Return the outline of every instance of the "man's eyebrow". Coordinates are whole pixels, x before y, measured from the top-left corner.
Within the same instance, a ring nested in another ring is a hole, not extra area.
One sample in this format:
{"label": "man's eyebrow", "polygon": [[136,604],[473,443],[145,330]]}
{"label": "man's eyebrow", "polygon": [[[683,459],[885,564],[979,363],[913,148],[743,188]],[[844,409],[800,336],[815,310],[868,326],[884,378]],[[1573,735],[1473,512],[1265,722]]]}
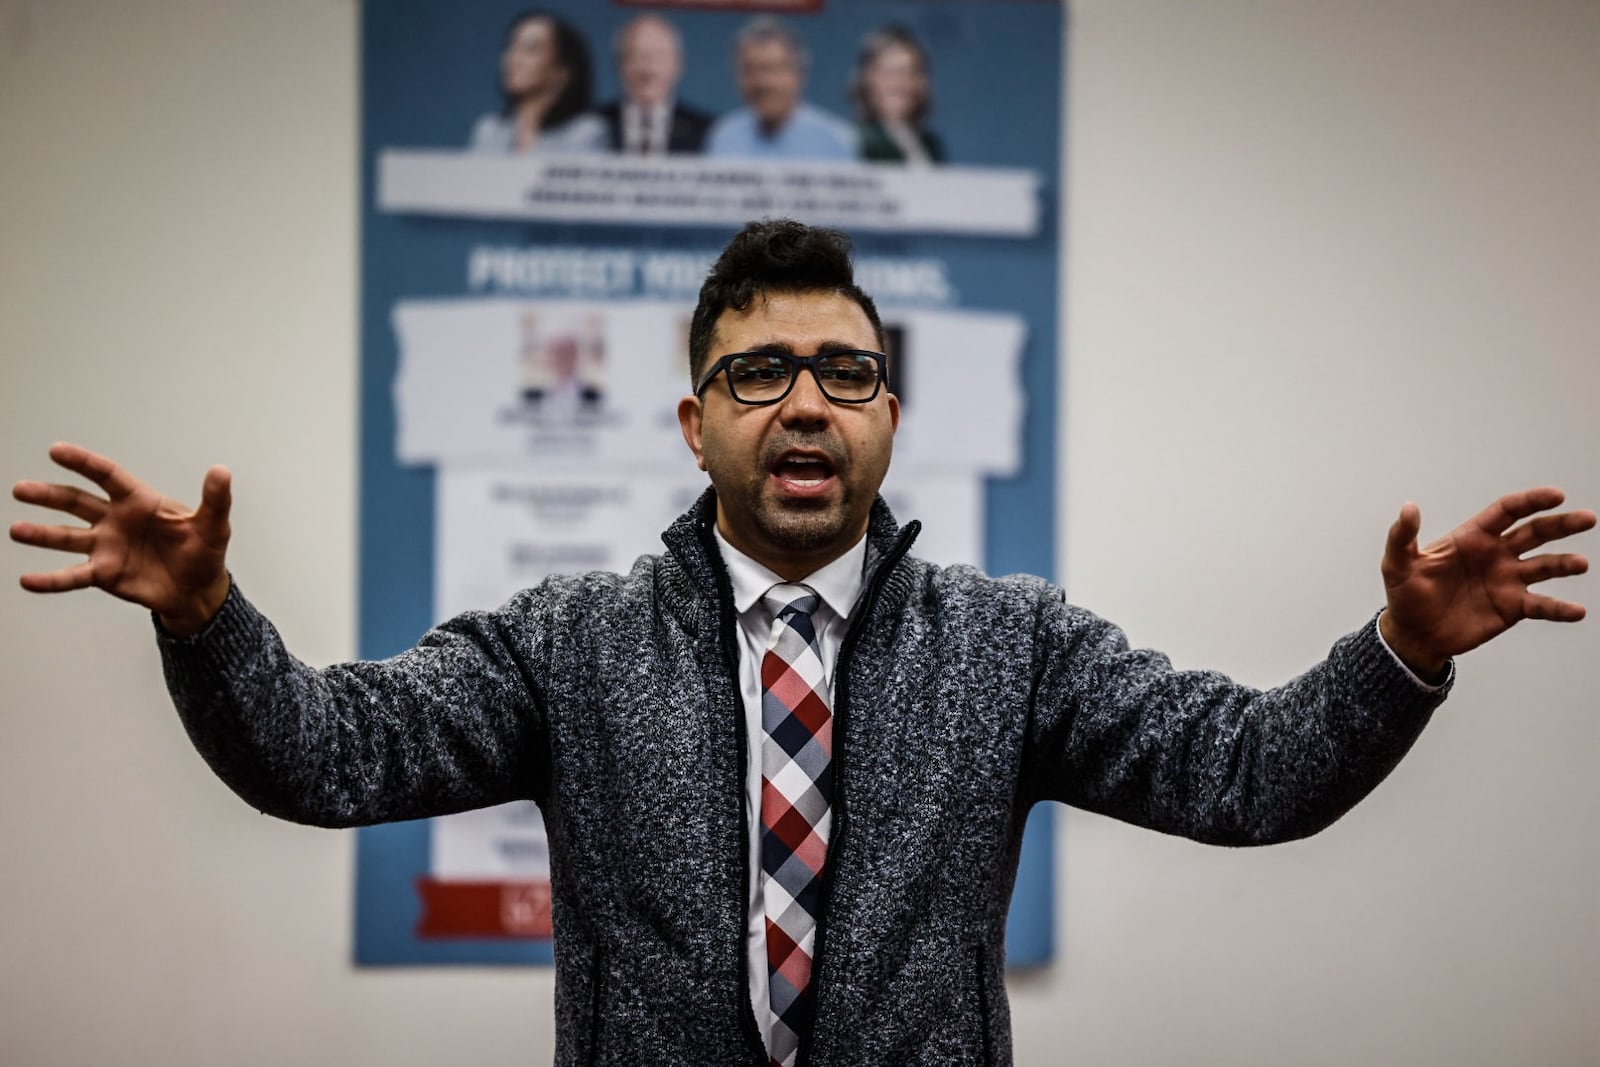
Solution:
{"label": "man's eyebrow", "polygon": [[[795,355],[795,349],[791,343],[780,341],[773,341],[753,346],[745,351],[754,354],[778,354]],[[819,343],[815,351],[817,355],[845,351],[862,351],[857,345],[849,341],[830,340]]]}

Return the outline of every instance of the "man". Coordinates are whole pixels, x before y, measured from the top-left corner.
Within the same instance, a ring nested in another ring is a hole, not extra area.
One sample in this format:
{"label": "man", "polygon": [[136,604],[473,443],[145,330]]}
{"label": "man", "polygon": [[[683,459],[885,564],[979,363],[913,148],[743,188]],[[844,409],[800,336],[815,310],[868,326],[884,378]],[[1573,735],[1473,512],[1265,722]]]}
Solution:
{"label": "man", "polygon": [[682,41],[674,25],[658,15],[646,14],[629,21],[616,35],[615,50],[623,97],[600,108],[598,113],[607,126],[609,147],[614,151],[642,156],[701,152],[712,120],[709,114],[676,101],[675,94],[683,69]]}
{"label": "man", "polygon": [[523,317],[520,359],[523,381],[521,393],[523,402],[544,413],[571,416],[577,412],[596,409],[604,398],[601,380],[603,354],[592,328],[585,329],[586,323],[570,321],[541,322],[541,316],[530,313]]}
{"label": "man", "polygon": [[778,19],[766,15],[750,21],[736,36],[735,65],[739,92],[747,107],[720,117],[711,128],[706,152],[713,156],[792,160],[842,161],[856,158],[855,133],[849,123],[803,102],[802,95],[810,57],[803,40]]}
{"label": "man", "polygon": [[1032,803],[1054,799],[1197,840],[1238,845],[1290,840],[1326,827],[1378,783],[1411,745],[1452,682],[1451,659],[1525,618],[1578,621],[1582,606],[1529,592],[1529,584],[1586,570],[1583,556],[1532,551],[1595,525],[1592,511],[1552,512],[1562,494],[1545,488],[1508,495],[1424,550],[1415,544],[1421,516],[1408,504],[1390,531],[1382,567],[1387,606],[1294,682],[1262,693],[1208,672],[1179,672],[1036,577],[989,578],[970,568],[938,568],[911,555],[919,524],[899,527],[876,494],[889,465],[899,406],[882,371],[882,328],[872,301],[853,283],[844,235],[781,221],[751,224],[724,251],[702,289],[689,334],[692,392],[677,405],[684,438],[713,487],[629,573],[552,578],[493,612],[460,615],[393,660],[312,669],[295,660],[225,571],[229,474],[212,467],[196,512],[170,501],[102,456],[57,444],[51,458],[97,483],[106,495],[23,481],[14,496],[78,516],[89,528],[13,525],[14,540],[88,555],[86,562],[21,580],[40,593],[96,586],[155,611],[170,690],[199,751],[245,800],[279,817],[334,827],[421,817],[530,797],[540,803],[551,840],[558,1064],[946,1064],[1010,1062],[1002,935],[1024,822]]}

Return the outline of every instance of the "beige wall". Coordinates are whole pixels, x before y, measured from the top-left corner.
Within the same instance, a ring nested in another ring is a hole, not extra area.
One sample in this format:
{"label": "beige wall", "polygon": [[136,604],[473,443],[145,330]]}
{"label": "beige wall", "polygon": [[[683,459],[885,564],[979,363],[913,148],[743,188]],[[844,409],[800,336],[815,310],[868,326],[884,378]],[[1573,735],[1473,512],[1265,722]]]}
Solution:
{"label": "beige wall", "polygon": [[[1188,666],[1211,665],[1264,685],[1297,672],[1380,602],[1376,561],[1391,514],[1414,496],[1432,533],[1502,490],[1548,480],[1599,503],[1600,5],[1569,0],[1300,2],[1081,0],[1073,9],[1070,60],[1062,553],[1071,594]],[[235,571],[307,659],[329,662],[353,651],[357,12],[351,2],[0,2],[0,482],[42,474],[47,443],[69,437],[114,453],[170,492],[192,500],[206,464],[227,461],[237,474]],[[1314,840],[1254,853],[1207,849],[1073,813],[1063,821],[1062,962],[1017,984],[1013,1005],[1021,1064],[1584,1064],[1600,1060],[1600,851],[1592,764],[1600,757],[1600,623],[1557,631],[1526,627],[1462,661],[1458,692],[1392,779],[1352,815]],[[136,611],[94,595],[39,601],[9,586],[0,601],[0,1064],[505,1064],[549,1061],[551,977],[531,971],[356,972],[348,964],[353,840],[256,816],[208,775],[166,705],[146,624]],[[34,568],[39,555],[5,543],[0,573]],[[1569,589],[1600,608],[1600,582],[1590,576]]]}

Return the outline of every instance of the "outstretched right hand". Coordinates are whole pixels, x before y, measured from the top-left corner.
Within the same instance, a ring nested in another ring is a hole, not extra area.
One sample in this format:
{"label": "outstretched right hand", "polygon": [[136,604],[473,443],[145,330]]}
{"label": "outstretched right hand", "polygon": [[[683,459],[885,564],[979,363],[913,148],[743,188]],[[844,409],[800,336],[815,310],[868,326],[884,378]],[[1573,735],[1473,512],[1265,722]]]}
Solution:
{"label": "outstretched right hand", "polygon": [[154,611],[168,630],[181,636],[200,632],[221,607],[230,588],[224,553],[230,536],[231,476],[225,467],[212,467],[205,476],[200,507],[192,510],[154,490],[109,459],[72,444],[58,443],[49,449],[51,460],[99,485],[106,497],[72,486],[23,481],[14,485],[13,496],[19,501],[68,513],[90,524],[86,527],[16,522],[10,528],[11,539],[24,544],[87,555],[87,560],[49,572],[26,574],[20,579],[23,589],[41,593],[64,592],[93,586]]}

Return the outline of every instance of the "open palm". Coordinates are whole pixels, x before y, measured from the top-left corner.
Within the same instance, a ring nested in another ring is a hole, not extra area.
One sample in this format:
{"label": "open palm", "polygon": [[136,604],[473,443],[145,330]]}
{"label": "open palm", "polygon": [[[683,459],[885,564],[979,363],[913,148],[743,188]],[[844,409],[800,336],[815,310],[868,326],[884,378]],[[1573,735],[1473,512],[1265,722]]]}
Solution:
{"label": "open palm", "polygon": [[1564,495],[1555,488],[1537,488],[1504,496],[1446,535],[1419,550],[1420,511],[1408,503],[1390,531],[1382,566],[1387,598],[1383,635],[1405,661],[1430,673],[1439,670],[1448,658],[1479,646],[1525,618],[1573,623],[1585,617],[1582,605],[1533,592],[1529,586],[1548,579],[1585,573],[1588,560],[1576,553],[1527,554],[1552,541],[1592,528],[1597,517],[1589,510],[1539,515],[1563,503]]}
{"label": "open palm", "polygon": [[49,594],[94,586],[156,612],[169,627],[186,633],[200,629],[220,606],[229,588],[225,557],[229,537],[230,477],[225,468],[213,467],[205,476],[200,507],[192,510],[157,491],[108,459],[73,444],[57,444],[50,449],[51,460],[98,485],[104,496],[72,486],[23,481],[12,488],[15,499],[66,513],[88,523],[87,527],[17,522],[9,529],[12,539],[25,544],[85,555],[85,560],[53,571],[23,575],[21,583],[24,589]]}

